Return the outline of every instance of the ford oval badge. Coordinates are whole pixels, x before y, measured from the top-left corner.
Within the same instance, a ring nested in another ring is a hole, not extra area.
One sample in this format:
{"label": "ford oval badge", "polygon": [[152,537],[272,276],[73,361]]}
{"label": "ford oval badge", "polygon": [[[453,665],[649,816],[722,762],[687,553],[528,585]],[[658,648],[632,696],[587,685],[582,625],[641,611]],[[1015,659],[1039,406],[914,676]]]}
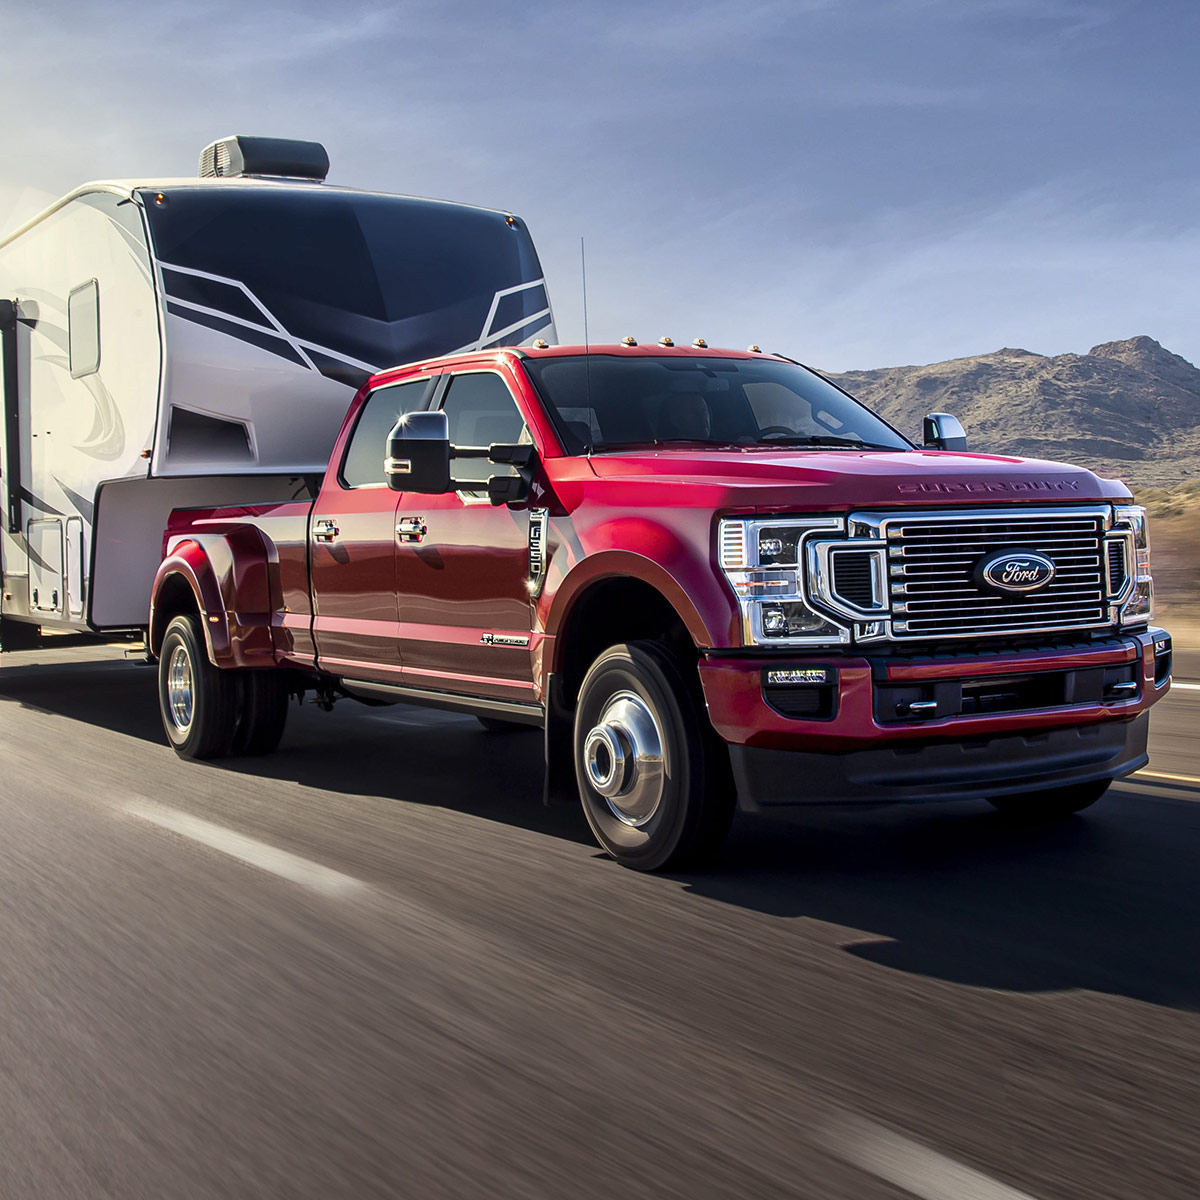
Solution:
{"label": "ford oval badge", "polygon": [[1022,595],[1043,589],[1055,578],[1056,570],[1053,560],[1037,551],[1016,549],[997,552],[982,560],[976,567],[976,580],[981,586],[998,593],[1010,595]]}

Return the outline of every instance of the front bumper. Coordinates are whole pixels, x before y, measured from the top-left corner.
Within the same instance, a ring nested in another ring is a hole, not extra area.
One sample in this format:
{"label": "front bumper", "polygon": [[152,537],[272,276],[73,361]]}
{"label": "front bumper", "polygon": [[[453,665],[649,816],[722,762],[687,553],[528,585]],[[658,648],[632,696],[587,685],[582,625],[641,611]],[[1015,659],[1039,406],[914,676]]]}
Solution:
{"label": "front bumper", "polygon": [[[1028,651],[936,654],[919,657],[780,657],[707,655],[701,660],[700,673],[710,721],[729,746],[743,809],[782,804],[949,800],[1013,793],[1117,777],[1146,764],[1147,709],[1169,689],[1170,640],[1163,630],[1152,629],[1096,642]],[[800,684],[793,689],[768,686],[767,670],[824,671],[824,685]],[[905,715],[915,703],[926,715]]]}

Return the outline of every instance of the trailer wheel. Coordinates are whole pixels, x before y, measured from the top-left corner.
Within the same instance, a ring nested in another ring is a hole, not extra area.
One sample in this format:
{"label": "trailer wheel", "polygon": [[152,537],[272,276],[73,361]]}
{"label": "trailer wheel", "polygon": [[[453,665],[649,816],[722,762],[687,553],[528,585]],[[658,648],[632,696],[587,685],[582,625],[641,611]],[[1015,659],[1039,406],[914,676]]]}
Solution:
{"label": "trailer wheel", "polygon": [[233,672],[222,670],[209,663],[198,617],[194,615],[180,615],[171,620],[164,635],[159,660],[159,690],[160,710],[167,738],[178,755],[190,759],[211,759],[228,754],[237,730],[239,681]]}
{"label": "trailer wheel", "polygon": [[989,798],[989,802],[1005,816],[1021,820],[1047,822],[1063,819],[1092,805],[1104,795],[1110,786],[1111,780],[1101,780],[1088,783],[1013,795]]}
{"label": "trailer wheel", "polygon": [[241,694],[241,710],[232,746],[232,754],[249,756],[262,755],[275,751],[281,739],[287,722],[289,695],[286,677],[280,671],[263,669],[238,672]]}
{"label": "trailer wheel", "polygon": [[596,660],[583,679],[574,722],[575,769],[585,816],[602,847],[622,865],[644,871],[698,864],[713,853],[723,840],[733,817],[735,796],[725,748],[706,721],[693,688],[689,687],[682,667],[664,645],[643,640],[610,648]]}

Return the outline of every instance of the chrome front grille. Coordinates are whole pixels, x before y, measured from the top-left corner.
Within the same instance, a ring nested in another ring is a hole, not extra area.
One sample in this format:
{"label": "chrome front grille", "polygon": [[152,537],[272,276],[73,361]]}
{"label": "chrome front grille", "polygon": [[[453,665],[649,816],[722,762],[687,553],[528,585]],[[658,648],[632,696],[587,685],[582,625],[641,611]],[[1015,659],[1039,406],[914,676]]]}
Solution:
{"label": "chrome front grille", "polygon": [[[935,514],[880,515],[872,522],[885,542],[894,639],[909,639],[1011,634],[1104,627],[1111,622],[1109,591],[1111,564],[1105,552],[1106,509],[1040,510],[981,513],[966,512]],[[1037,551],[1053,560],[1056,573],[1049,585],[1025,595],[998,595],[977,581],[977,566],[991,554],[1003,550]]]}

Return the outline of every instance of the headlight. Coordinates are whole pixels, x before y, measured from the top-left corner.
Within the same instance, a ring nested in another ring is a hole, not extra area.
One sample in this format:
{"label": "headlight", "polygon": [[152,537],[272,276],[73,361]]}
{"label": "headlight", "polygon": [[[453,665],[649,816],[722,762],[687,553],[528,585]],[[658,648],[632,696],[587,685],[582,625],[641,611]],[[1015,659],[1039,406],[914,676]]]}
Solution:
{"label": "headlight", "polygon": [[814,534],[844,533],[844,520],[834,517],[789,517],[785,518],[725,519],[720,522],[718,537],[718,561],[737,597],[742,616],[744,642],[749,645],[830,645],[850,642],[850,629],[816,612],[808,603],[804,575],[804,544]]}
{"label": "headlight", "polygon": [[1153,587],[1150,564],[1150,549],[1146,511],[1142,506],[1117,506],[1115,510],[1116,526],[1126,534],[1126,543],[1133,551],[1133,563],[1126,566],[1132,579],[1132,589],[1121,606],[1120,621],[1123,625],[1146,624],[1153,615]]}

